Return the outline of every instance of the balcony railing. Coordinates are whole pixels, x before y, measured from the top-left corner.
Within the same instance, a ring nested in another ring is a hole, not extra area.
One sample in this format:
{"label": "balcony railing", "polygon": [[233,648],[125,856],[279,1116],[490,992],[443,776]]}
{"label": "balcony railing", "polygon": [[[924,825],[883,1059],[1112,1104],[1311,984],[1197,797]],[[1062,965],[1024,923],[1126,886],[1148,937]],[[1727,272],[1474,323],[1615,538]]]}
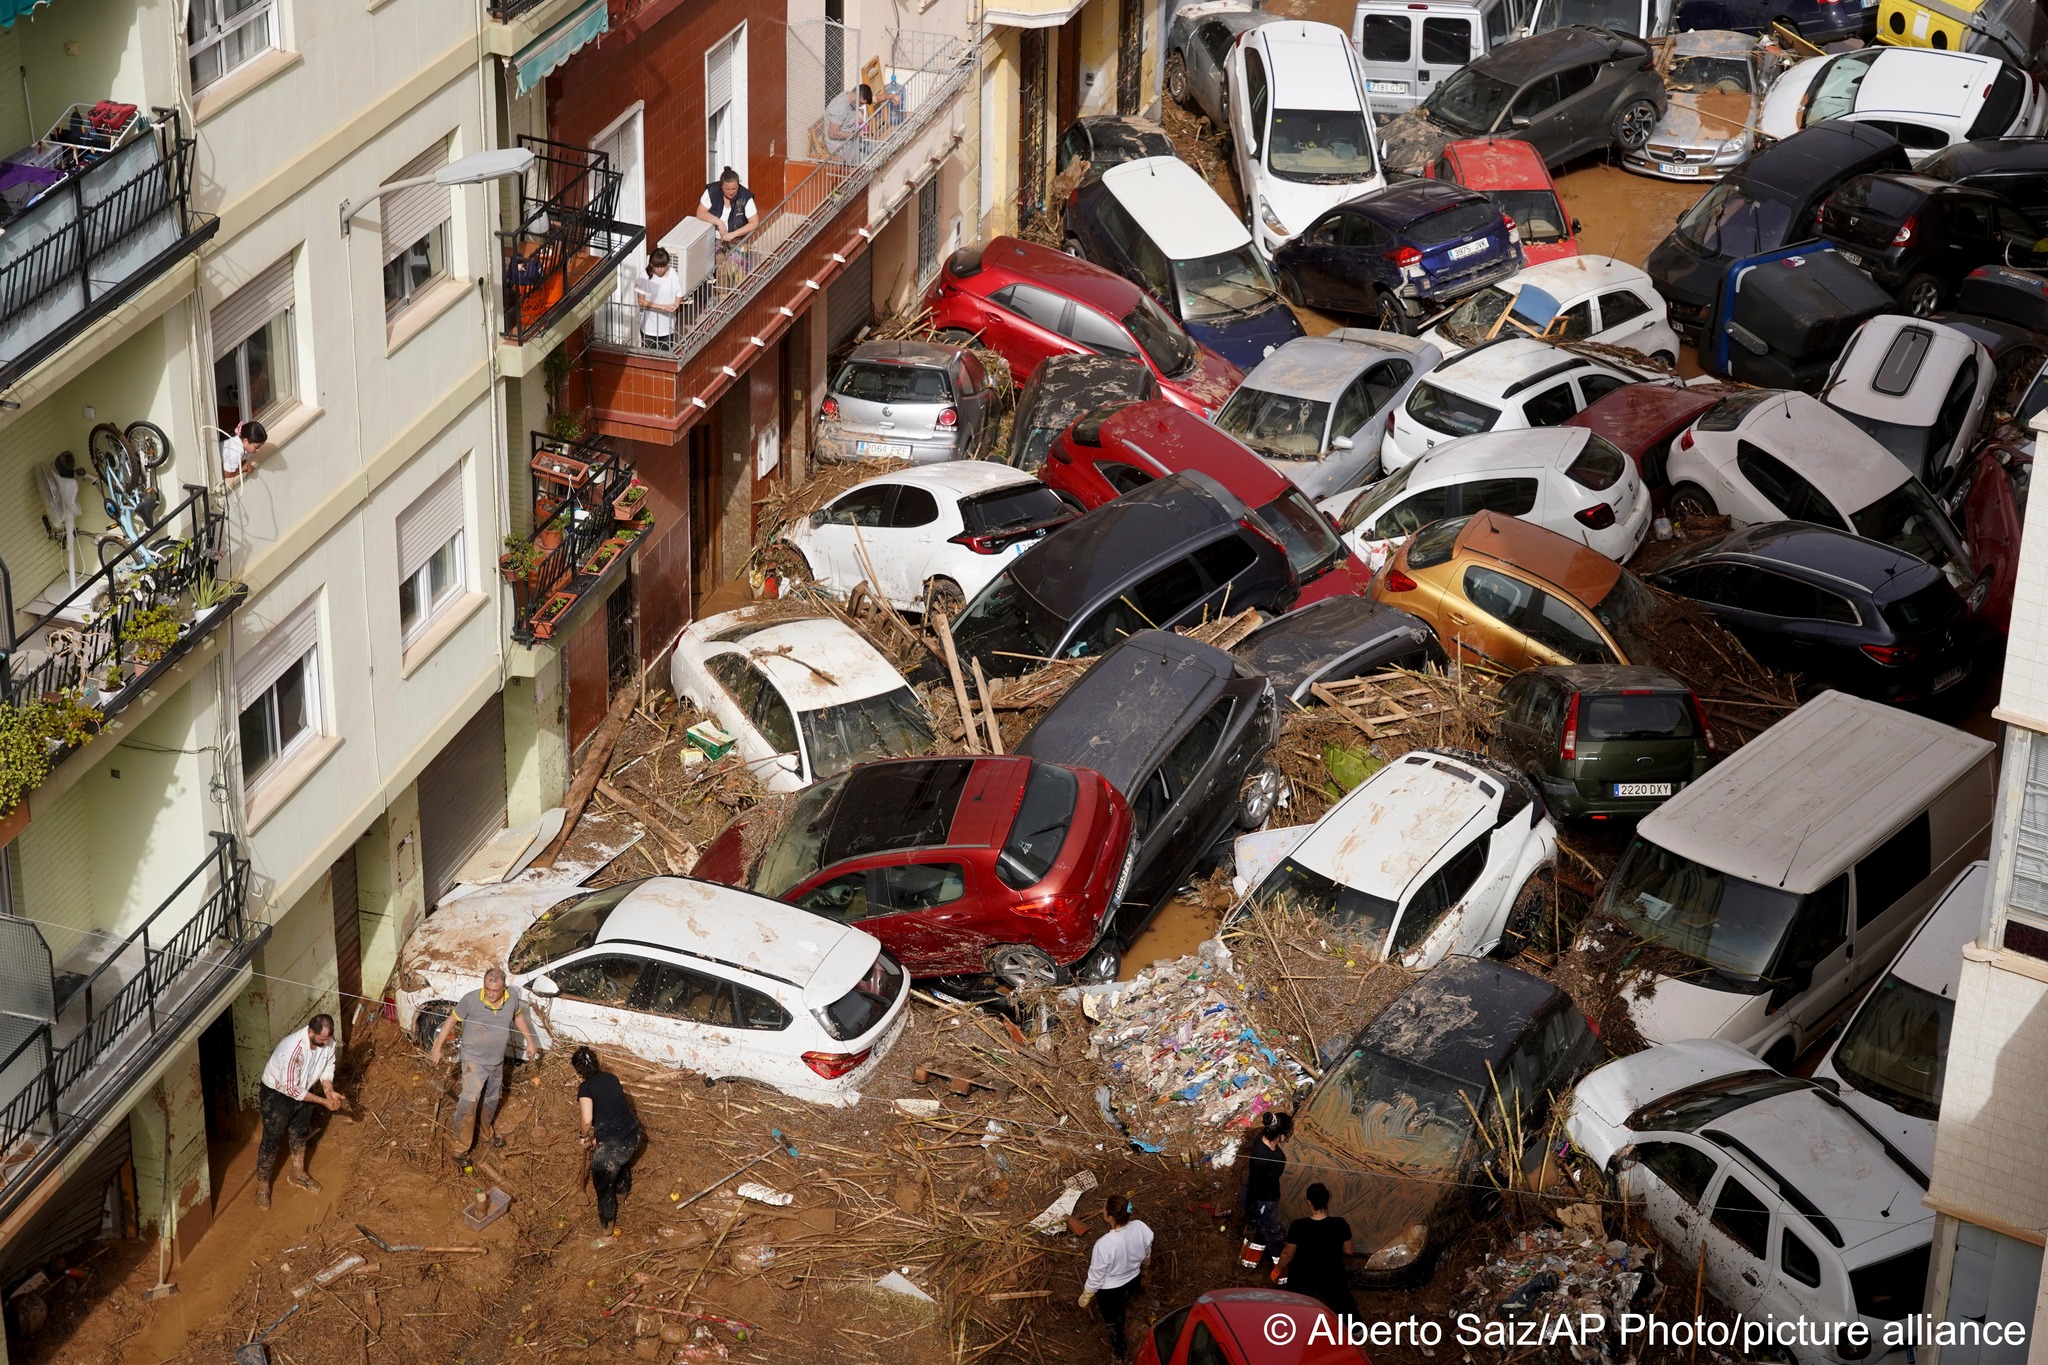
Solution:
{"label": "balcony railing", "polygon": [[545,0],[488,0],[487,11],[492,20],[500,22],[509,22],[542,4]]}
{"label": "balcony railing", "polygon": [[645,487],[635,481],[633,457],[601,438],[572,442],[534,432],[530,465],[535,480],[534,531],[522,541],[510,541],[501,568],[513,590],[515,610],[512,634],[516,642],[526,646],[550,638],[564,617],[594,588],[616,576],[653,523],[645,508]]}
{"label": "balcony railing", "polygon": [[503,279],[506,340],[522,345],[543,333],[596,290],[614,288],[620,266],[645,236],[644,227],[615,220],[623,174],[610,166],[608,154],[522,134],[519,145],[533,149],[538,159],[521,193],[519,228],[499,233]]}
{"label": "balcony railing", "polygon": [[184,135],[177,111],[158,108],[154,128],[53,187],[8,225],[0,239],[0,389],[6,388],[200,246],[218,228],[217,218],[191,211],[190,192],[196,141]]}
{"label": "balcony railing", "polygon": [[[53,1017],[35,1023],[13,1012],[4,1016],[19,1038],[0,1061],[0,1217],[7,1212],[39,1177],[53,1171],[67,1148],[124,1098],[126,1088],[219,999],[220,991],[253,956],[270,927],[245,918],[250,867],[231,835],[214,834],[215,846],[141,924],[60,995],[53,979],[48,997],[23,975],[24,995],[54,1001]],[[49,956],[26,921],[9,920],[10,960],[0,967],[11,974],[48,970]],[[40,952],[20,951],[25,940]]]}
{"label": "balcony railing", "polygon": [[745,240],[745,252],[721,252],[710,270],[684,297],[671,336],[659,345],[643,336],[640,309],[632,303],[608,302],[593,316],[593,344],[645,355],[651,350],[673,355],[679,364],[692,359],[805,249],[895,154],[928,129],[969,81],[974,66],[969,41],[948,35],[905,31],[892,34],[893,90],[903,101],[890,126],[873,137],[851,139],[835,149],[824,143],[827,156],[785,198],[762,214],[760,226]]}

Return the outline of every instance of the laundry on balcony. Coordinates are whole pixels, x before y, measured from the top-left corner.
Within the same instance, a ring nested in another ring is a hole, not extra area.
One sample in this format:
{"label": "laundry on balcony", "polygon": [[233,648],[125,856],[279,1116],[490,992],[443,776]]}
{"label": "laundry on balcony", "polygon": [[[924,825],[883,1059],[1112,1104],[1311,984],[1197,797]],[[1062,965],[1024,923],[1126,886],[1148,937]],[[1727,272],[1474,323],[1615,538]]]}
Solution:
{"label": "laundry on balcony", "polygon": [[9,224],[56,186],[101,164],[144,132],[148,126],[135,105],[102,100],[95,104],[73,104],[55,121],[42,139],[0,160],[0,225]]}

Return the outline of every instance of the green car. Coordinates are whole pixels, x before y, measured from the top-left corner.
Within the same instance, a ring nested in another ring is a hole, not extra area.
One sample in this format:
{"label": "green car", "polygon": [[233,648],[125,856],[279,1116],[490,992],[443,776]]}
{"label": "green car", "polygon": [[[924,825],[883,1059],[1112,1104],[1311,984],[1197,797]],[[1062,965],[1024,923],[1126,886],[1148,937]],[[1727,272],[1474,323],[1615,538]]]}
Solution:
{"label": "green car", "polygon": [[1594,665],[1541,667],[1520,673],[1506,682],[1501,695],[1504,711],[1492,746],[1495,755],[1532,777],[1550,811],[1558,818],[1604,820],[1645,815],[1707,770],[1715,756],[1703,707],[1682,681],[1654,668]]}

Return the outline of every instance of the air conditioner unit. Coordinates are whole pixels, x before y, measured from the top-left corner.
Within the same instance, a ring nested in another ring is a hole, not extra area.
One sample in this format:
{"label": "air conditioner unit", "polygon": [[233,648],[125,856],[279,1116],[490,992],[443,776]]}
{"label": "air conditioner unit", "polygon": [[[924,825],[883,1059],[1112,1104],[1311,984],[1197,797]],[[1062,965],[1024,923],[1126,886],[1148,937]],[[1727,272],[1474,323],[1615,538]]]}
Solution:
{"label": "air conditioner unit", "polygon": [[694,290],[712,275],[715,263],[716,231],[712,225],[699,218],[692,217],[683,220],[659,241],[659,246],[667,250],[683,290],[686,294]]}

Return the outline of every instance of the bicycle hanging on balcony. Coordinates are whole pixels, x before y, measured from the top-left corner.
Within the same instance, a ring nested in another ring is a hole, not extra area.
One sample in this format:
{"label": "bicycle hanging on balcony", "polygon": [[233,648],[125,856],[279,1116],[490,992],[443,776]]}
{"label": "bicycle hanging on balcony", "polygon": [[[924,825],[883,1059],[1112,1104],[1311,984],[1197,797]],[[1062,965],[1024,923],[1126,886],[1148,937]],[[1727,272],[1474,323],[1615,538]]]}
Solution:
{"label": "bicycle hanging on balcony", "polygon": [[89,435],[89,452],[106,513],[114,525],[95,538],[101,567],[118,572],[143,572],[157,565],[163,558],[142,540],[163,510],[163,500],[156,483],[156,473],[170,463],[172,451],[168,436],[154,423],[139,420],[122,429],[109,422],[96,425]]}

